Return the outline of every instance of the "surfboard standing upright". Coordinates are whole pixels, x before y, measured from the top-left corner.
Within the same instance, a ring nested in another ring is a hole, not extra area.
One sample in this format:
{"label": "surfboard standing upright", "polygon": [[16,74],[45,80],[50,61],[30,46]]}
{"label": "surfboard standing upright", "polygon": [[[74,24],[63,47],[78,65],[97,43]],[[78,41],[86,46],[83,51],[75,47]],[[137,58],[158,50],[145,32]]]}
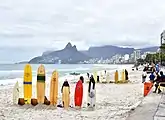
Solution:
{"label": "surfboard standing upright", "polygon": [[45,91],[45,69],[43,65],[40,65],[38,69],[37,76],[37,97],[38,103],[44,103]]}
{"label": "surfboard standing upright", "polygon": [[24,69],[24,83],[23,81],[24,87],[24,96],[25,104],[30,104],[31,103],[32,89],[32,69],[30,64],[27,64]]}
{"label": "surfboard standing upright", "polygon": [[95,70],[93,71],[93,75],[95,82],[96,84],[97,82],[97,71]]}
{"label": "surfboard standing upright", "polygon": [[118,74],[118,70],[116,70],[114,78],[115,79],[115,83],[118,83],[119,78]]}
{"label": "surfboard standing upright", "polygon": [[13,104],[18,104],[19,94],[19,86],[18,81],[17,81],[13,89]]}
{"label": "surfboard standing upright", "polygon": [[50,85],[50,104],[53,105],[57,105],[58,93],[58,72],[56,71],[55,70],[52,74]]}
{"label": "surfboard standing upright", "polygon": [[90,81],[89,83],[88,90],[88,103],[87,104],[88,108],[91,108],[91,110],[94,110],[95,106],[96,98],[96,92],[95,85],[95,81],[93,82]]}
{"label": "surfboard standing upright", "polygon": [[79,80],[76,85],[74,98],[75,104],[76,109],[77,108],[81,108],[83,96],[83,85],[81,80]]}
{"label": "surfboard standing upright", "polygon": [[70,88],[66,86],[64,86],[63,89],[62,94],[62,98],[63,104],[65,109],[68,109],[69,108],[70,100],[70,93],[69,95],[70,91]]}
{"label": "surfboard standing upright", "polygon": [[106,74],[106,83],[109,83],[110,81],[110,73],[108,71]]}

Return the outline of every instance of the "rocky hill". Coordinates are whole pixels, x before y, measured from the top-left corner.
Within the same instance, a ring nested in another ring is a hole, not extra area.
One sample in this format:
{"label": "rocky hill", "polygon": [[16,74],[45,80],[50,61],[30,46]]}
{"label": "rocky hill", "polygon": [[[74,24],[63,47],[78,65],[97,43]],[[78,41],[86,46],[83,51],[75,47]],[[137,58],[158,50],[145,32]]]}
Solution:
{"label": "rocky hill", "polygon": [[101,58],[101,57],[105,59],[108,58],[110,58],[116,54],[120,54],[122,55],[127,54],[131,54],[134,50],[134,48],[125,48],[109,45],[105,45],[107,46],[94,47],[90,47],[87,51],[83,51],[81,52],[87,55],[92,57],[93,58]]}
{"label": "rocky hill", "polygon": [[51,64],[58,63],[60,59],[61,63],[65,64],[66,63],[72,64],[73,63],[79,63],[81,61],[88,60],[92,57],[90,57],[86,55],[81,52],[78,51],[75,45],[73,46],[72,47],[71,43],[68,43],[64,49],[47,53],[42,55],[43,56],[36,57],[29,61],[29,63],[44,63]]}
{"label": "rocky hill", "polygon": [[[107,59],[105,58],[110,58],[116,54],[120,54],[122,55],[127,54],[131,54],[136,49],[132,48],[126,48],[109,45],[97,47],[91,47],[86,51],[78,51],[75,45],[74,46],[69,42],[65,47],[64,49],[56,51],[47,51],[42,54],[42,56],[36,57],[29,61],[29,63],[37,63],[50,64],[54,64],[59,62],[59,60],[64,64],[74,64],[78,63],[82,61],[88,60],[92,58],[102,58]],[[140,49],[142,53],[149,51],[152,52],[156,52],[159,47],[155,46],[157,47],[152,47]]]}

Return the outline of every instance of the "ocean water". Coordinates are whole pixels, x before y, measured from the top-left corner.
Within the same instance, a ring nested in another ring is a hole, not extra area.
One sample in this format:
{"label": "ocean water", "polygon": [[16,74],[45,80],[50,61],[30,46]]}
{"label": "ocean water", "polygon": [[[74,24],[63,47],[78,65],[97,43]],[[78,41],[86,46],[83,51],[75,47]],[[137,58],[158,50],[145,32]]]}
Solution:
{"label": "ocean water", "polygon": [[[62,78],[62,77],[66,79],[72,79],[69,74],[69,73],[74,72],[78,72],[84,75],[86,75],[87,72],[92,73],[93,70],[99,71],[104,70],[111,71],[124,68],[131,66],[132,65],[108,65],[102,64],[104,65],[98,64],[46,64],[45,66],[44,64],[46,71],[46,79],[50,79],[51,75],[54,70],[57,70],[59,73],[59,77]],[[17,81],[23,80],[23,76],[24,68],[25,64],[0,64],[0,84],[2,85],[7,84],[11,84],[16,82]],[[39,66],[39,64],[32,64],[32,69],[33,79],[36,79],[37,74],[37,70]]]}

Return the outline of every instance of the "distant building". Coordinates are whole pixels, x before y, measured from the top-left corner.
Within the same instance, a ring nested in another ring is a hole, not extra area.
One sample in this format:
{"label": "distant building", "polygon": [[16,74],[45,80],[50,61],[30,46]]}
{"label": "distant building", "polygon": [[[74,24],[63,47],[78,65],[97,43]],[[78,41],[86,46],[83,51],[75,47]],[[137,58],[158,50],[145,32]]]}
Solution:
{"label": "distant building", "polygon": [[133,54],[133,58],[134,62],[138,59],[142,58],[141,57],[141,51],[139,50],[135,50]]}
{"label": "distant building", "polygon": [[119,54],[115,54],[117,55],[113,56],[113,59],[115,63],[120,63],[122,56]]}
{"label": "distant building", "polygon": [[130,56],[131,61],[134,61],[134,54],[133,52]]}
{"label": "distant building", "polygon": [[140,50],[136,50],[136,55],[137,59],[140,59],[141,57],[141,51]]}
{"label": "distant building", "polygon": [[125,62],[126,61],[129,60],[129,54],[125,54],[124,57]]}
{"label": "distant building", "polygon": [[58,64],[61,64],[61,60],[58,60]]}

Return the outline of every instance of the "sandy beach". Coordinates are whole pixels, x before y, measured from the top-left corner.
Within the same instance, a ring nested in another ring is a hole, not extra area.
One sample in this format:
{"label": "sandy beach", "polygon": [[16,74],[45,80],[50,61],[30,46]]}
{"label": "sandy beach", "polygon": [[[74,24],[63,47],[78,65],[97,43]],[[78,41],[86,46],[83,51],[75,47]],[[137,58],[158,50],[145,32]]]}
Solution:
{"label": "sandy beach", "polygon": [[[20,106],[18,105],[13,105],[12,100],[12,95],[13,85],[3,86],[0,87],[0,120],[50,120],[54,119],[61,120],[125,120],[128,115],[129,111],[130,111],[135,108],[140,103],[143,98],[143,85],[141,82],[141,75],[142,71],[134,71],[133,72],[131,68],[129,70],[128,68],[129,76],[129,80],[132,82],[125,84],[112,84],[114,83],[107,84],[103,84],[97,83],[96,86],[96,107],[95,111],[88,111],[86,107],[87,99],[87,90],[88,84],[84,82],[84,90],[83,107],[81,110],[77,110],[73,108],[68,109],[70,110],[65,110],[62,108],[56,108],[52,106],[48,106],[39,104],[37,106],[27,105]],[[71,83],[71,106],[74,106],[74,95],[75,83]],[[49,89],[46,89],[46,94],[49,100]],[[58,100],[59,104],[61,100],[61,94],[59,94],[59,102]],[[35,97],[36,96],[34,90],[33,93],[33,97]],[[111,74],[111,79],[113,79],[113,74]],[[47,83],[47,88],[49,87],[49,83]]]}

